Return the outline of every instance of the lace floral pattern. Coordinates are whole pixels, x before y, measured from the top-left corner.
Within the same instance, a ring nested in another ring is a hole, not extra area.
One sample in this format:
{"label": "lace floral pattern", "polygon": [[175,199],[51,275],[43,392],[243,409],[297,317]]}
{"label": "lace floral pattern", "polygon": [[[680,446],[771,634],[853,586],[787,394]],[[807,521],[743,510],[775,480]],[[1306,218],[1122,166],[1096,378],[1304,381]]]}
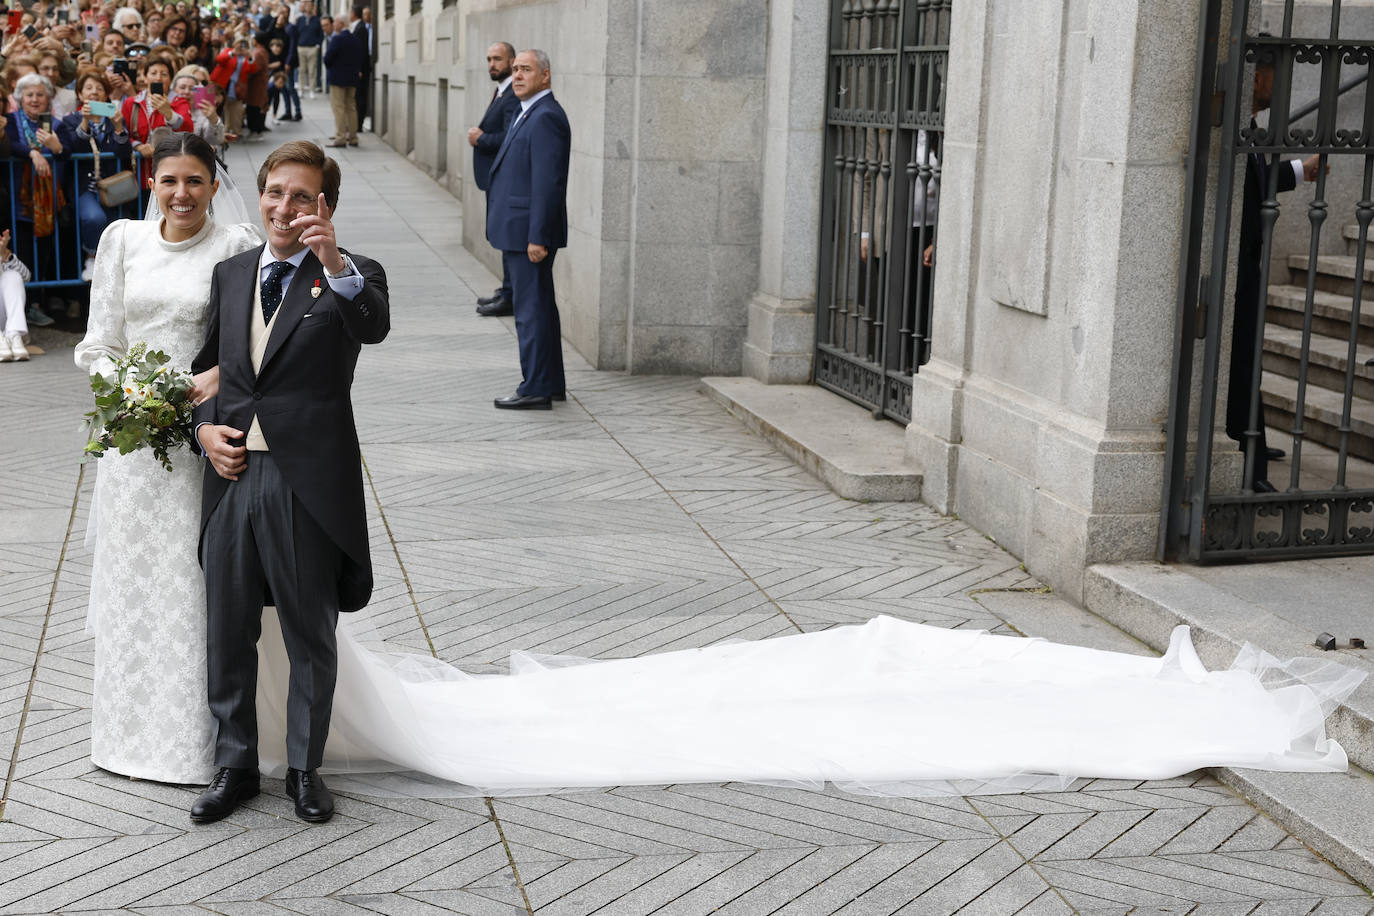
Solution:
{"label": "lace floral pattern", "polygon": [[[145,779],[176,783],[205,783],[213,773],[213,727],[206,700],[206,645],[205,594],[197,554],[200,518],[201,458],[185,450],[173,454],[173,472],[166,472],[148,453],[108,454],[99,460],[91,526],[96,541],[87,625],[95,640],[91,760],[103,769]],[[90,372],[107,372],[132,343],[144,341],[172,356],[173,365],[188,367],[203,341],[211,275],[215,263],[260,244],[249,227],[208,224],[194,237],[178,244],[164,241],[155,222],[117,221],[103,233],[95,265],[88,332],[76,351],[76,364]]]}

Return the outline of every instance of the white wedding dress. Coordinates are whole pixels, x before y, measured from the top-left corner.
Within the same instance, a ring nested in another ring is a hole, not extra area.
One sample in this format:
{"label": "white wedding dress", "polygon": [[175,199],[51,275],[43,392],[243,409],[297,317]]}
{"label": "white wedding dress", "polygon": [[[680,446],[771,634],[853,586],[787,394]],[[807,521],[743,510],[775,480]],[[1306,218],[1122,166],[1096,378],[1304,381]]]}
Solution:
{"label": "white wedding dress", "polygon": [[[1298,771],[1343,771],[1344,751],[1325,736],[1324,719],[1364,676],[1321,658],[1283,663],[1247,650],[1229,671],[1206,672],[1181,626],[1164,658],[1151,659],[976,632],[952,631],[881,617],[861,626],[614,661],[512,655],[510,676],[471,676],[428,656],[373,652],[360,640],[361,617],[340,615],[337,689],[324,769],[338,788],[391,795],[507,794],[617,785],[749,781],[900,795],[956,794],[1062,788],[1076,777],[1162,778],[1219,765]],[[91,760],[113,772],[173,783],[206,783],[213,771],[213,725],[206,706],[204,591],[197,557],[202,459],[181,450],[169,474],[144,453],[100,458],[92,526],[96,536],[89,619],[96,646]],[[188,366],[203,337],[210,271],[215,262],[260,243],[249,227],[208,225],[196,238],[174,245],[161,240],[157,222],[116,222],[107,229],[97,258],[89,334],[77,350],[77,364],[97,373],[141,339]],[[260,646],[258,709],[261,765],[272,776],[284,771],[286,657],[273,610],[266,610]]]}
{"label": "white wedding dress", "polygon": [[[87,538],[95,541],[87,624],[95,647],[92,723],[92,761],[104,769],[146,779],[177,783],[205,782],[212,774],[213,729],[206,702],[205,591],[197,556],[202,460],[186,449],[173,453],[173,471],[165,471],[146,450],[123,455],[111,451],[94,464],[97,479]],[[211,271],[217,262],[261,243],[251,226],[219,224],[208,219],[199,234],[173,244],[162,239],[159,222],[118,220],[102,233],[94,269],[87,334],[75,349],[76,364],[90,373],[108,374],[134,343],[144,342],[169,354],[173,366],[188,368],[204,340]]]}

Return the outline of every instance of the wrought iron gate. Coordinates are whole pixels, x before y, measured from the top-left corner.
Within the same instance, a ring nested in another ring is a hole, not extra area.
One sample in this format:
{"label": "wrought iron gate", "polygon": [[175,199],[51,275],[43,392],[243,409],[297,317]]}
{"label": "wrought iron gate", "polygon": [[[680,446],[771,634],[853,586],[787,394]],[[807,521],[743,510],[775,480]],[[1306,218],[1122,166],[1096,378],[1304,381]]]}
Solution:
{"label": "wrought iron gate", "polygon": [[876,416],[910,421],[912,376],[929,357],[933,248],[936,233],[951,0],[832,0],[827,110],[825,173],[822,202],[814,381],[870,408]]}
{"label": "wrought iron gate", "polygon": [[[1206,561],[1374,552],[1374,478],[1352,458],[1368,451],[1366,420],[1371,372],[1357,348],[1374,344],[1374,316],[1361,317],[1362,295],[1374,274],[1365,261],[1374,200],[1374,95],[1363,85],[1374,66],[1374,42],[1341,38],[1341,0],[1333,0],[1325,35],[1294,35],[1295,0],[1285,0],[1276,36],[1248,27],[1251,0],[1233,0],[1231,21],[1222,23],[1223,0],[1204,0],[1186,190],[1188,213],[1183,232],[1160,555]],[[1275,258],[1275,225],[1304,219],[1310,232],[1305,253]],[[1266,443],[1288,449],[1288,467],[1267,464]],[[1358,191],[1326,198],[1333,173]],[[1265,441],[1266,409],[1271,424],[1289,426],[1281,441]],[[1354,253],[1331,254],[1342,230]],[[1318,97],[1308,106],[1294,91],[1303,84]],[[1217,435],[1219,416],[1239,446]],[[1219,127],[1219,154],[1212,157],[1212,128]],[[1281,192],[1296,186],[1289,205],[1282,204]],[[1304,446],[1315,452],[1326,443],[1304,468]],[[1267,124],[1259,106],[1270,96]],[[1341,105],[1342,92],[1361,89]]]}

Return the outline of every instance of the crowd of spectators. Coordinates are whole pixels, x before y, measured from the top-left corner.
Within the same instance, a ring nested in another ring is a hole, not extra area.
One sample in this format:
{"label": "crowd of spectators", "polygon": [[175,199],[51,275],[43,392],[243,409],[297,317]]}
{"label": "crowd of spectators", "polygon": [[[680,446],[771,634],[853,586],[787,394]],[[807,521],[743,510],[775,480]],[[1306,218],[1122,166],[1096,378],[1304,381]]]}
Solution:
{"label": "crowd of spectators", "polygon": [[[321,49],[334,28],[328,17],[319,17],[312,0],[231,0],[216,8],[185,2],[159,4],[156,0],[82,0],[60,5],[42,0],[26,5],[0,5],[0,22],[6,27],[0,49],[0,97],[5,100],[0,168],[0,362],[25,360],[28,326],[81,317],[80,284],[90,280],[97,243],[110,220],[138,215],[138,202],[116,203],[120,194],[101,187],[129,171],[146,195],[146,160],[158,130],[194,131],[220,150],[227,142],[259,142],[269,130],[269,113],[281,121],[301,120],[300,93],[324,92]],[[72,281],[67,286],[15,288],[21,267],[25,282]]]}

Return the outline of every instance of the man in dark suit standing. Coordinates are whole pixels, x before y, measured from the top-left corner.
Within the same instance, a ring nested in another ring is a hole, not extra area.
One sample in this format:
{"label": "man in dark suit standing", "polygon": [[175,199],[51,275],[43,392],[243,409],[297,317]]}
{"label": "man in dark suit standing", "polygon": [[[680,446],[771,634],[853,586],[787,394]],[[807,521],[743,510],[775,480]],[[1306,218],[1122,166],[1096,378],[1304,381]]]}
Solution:
{"label": "man in dark suit standing", "polygon": [[[1265,252],[1262,204],[1269,193],[1270,175],[1274,178],[1276,194],[1292,190],[1303,180],[1316,180],[1319,157],[1314,155],[1304,160],[1284,160],[1251,153],[1246,158],[1237,260],[1231,352],[1229,365],[1226,413],[1226,432],[1245,452],[1252,397],[1257,403],[1257,426],[1254,450],[1252,488],[1255,492],[1274,492],[1276,488],[1268,479],[1268,461],[1284,458],[1283,450],[1268,447],[1262,397],[1254,385],[1257,339],[1261,334],[1261,274]],[[1274,78],[1273,62],[1256,63],[1253,85],[1251,129],[1257,128],[1256,116],[1270,108]]]}
{"label": "man in dark suit standing", "polygon": [[523,380],[513,395],[494,400],[499,409],[550,409],[552,400],[567,398],[561,343],[561,327],[555,299],[553,265],[556,251],[567,244],[566,190],[570,156],[570,127],[566,114],[551,92],[551,64],[542,50],[524,50],[517,55],[513,67],[512,87],[521,105],[491,166],[486,226],[488,241],[502,252],[504,268],[510,280]]}
{"label": "man in dark suit standing", "polygon": [[370,109],[370,94],[373,71],[373,34],[371,22],[371,10],[369,6],[355,5],[352,9],[352,21],[350,28],[363,50],[359,81],[355,98],[357,125],[361,131]]}
{"label": "man in dark suit standing", "polygon": [[[492,80],[498,84],[489,105],[478,126],[468,129],[468,140],[473,149],[473,174],[478,188],[484,192],[489,189],[491,164],[500,148],[507,129],[520,110],[520,99],[511,88],[512,72],[515,50],[510,43],[498,42],[487,49],[488,72]],[[503,268],[502,285],[491,295],[477,299],[477,314],[485,316],[512,315],[511,294],[509,275]]]}
{"label": "man in dark suit standing", "polygon": [[333,815],[333,799],[317,772],[329,731],[336,672],[336,625],[339,612],[358,610],[368,603],[373,585],[359,449],[349,390],[362,343],[380,343],[390,330],[386,274],[375,261],[337,248],[332,220],[340,182],[339,166],[314,143],[293,140],[268,155],[259,172],[260,209],[268,243],[218,263],[212,277],[206,342],[192,365],[221,368],[218,395],[196,408],[196,436],[209,461],[204,482],[200,552],[207,590],[208,701],[216,725],[216,777],[191,808],[192,821],[218,821],[259,791],[256,714],[257,644],[264,604],[275,604],[291,668],[287,705],[287,789],[300,819],[319,823]]}
{"label": "man in dark suit standing", "polygon": [[337,30],[333,36],[328,39],[323,60],[326,68],[331,107],[335,125],[335,132],[329,147],[358,146],[357,136],[359,124],[357,117],[356,99],[363,63],[363,48],[355,34],[346,28],[336,26]]}

